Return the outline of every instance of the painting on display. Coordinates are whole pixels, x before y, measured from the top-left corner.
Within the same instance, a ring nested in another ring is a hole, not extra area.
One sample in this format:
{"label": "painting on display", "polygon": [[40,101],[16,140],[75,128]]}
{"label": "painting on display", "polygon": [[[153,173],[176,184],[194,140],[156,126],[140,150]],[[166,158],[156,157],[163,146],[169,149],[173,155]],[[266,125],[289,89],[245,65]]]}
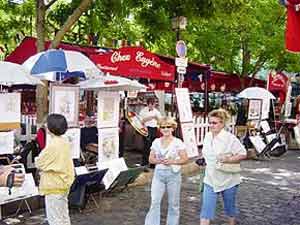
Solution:
{"label": "painting on display", "polygon": [[[69,128],[63,136],[71,145],[71,150],[73,160],[74,159],[79,159],[80,157],[80,128],[71,128],[70,130]],[[47,145],[50,143],[51,139],[51,135],[48,133],[47,132],[46,142],[47,140]]]}
{"label": "painting on display", "polygon": [[119,111],[120,97],[119,92],[105,92],[99,91],[98,94],[98,98],[97,113],[98,111],[97,122],[98,128],[118,127],[119,119]]}
{"label": "painting on display", "polygon": [[191,122],[193,121],[193,117],[192,112],[190,101],[189,92],[187,88],[177,88],[175,89],[177,105],[179,113],[179,116],[180,122]]}
{"label": "painting on display", "polygon": [[192,122],[190,123],[182,123],[181,126],[183,137],[184,145],[185,143],[187,153],[189,158],[194,157],[199,155],[198,148],[196,140],[194,125]]}
{"label": "painting on display", "polygon": [[106,128],[102,129],[98,129],[98,160],[100,163],[114,159],[118,158],[119,156],[119,129],[117,128]]}
{"label": "painting on display", "polygon": [[248,114],[248,120],[255,120],[260,119],[261,115],[262,104],[262,100],[260,99],[249,99]]}
{"label": "painting on display", "polygon": [[1,114],[0,121],[0,130],[6,130],[15,129],[20,127],[21,115],[21,94],[19,93],[0,93],[0,116]]}
{"label": "painting on display", "polygon": [[0,155],[5,154],[13,154],[14,152],[14,132],[12,131],[8,132],[0,132]]}
{"label": "painting on display", "polygon": [[128,168],[125,162],[124,158],[118,158],[109,161],[103,162],[98,162],[97,165],[99,170],[107,169],[108,167],[108,170],[103,179],[103,183],[105,186],[106,191],[111,186],[115,179],[119,176],[120,172],[128,170]]}
{"label": "painting on display", "polygon": [[56,113],[64,115],[66,118],[68,123],[68,127],[78,127],[79,104],[79,86],[69,85],[59,85],[53,84],[51,86],[51,90],[50,107],[49,109],[50,113]]}

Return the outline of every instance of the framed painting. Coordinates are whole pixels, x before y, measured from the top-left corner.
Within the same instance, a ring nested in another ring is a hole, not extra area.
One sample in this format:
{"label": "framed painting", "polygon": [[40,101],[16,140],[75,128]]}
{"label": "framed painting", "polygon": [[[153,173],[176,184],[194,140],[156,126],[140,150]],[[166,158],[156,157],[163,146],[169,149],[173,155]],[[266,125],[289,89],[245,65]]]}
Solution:
{"label": "framed painting", "polygon": [[97,127],[100,128],[118,127],[119,120],[120,96],[119,92],[107,92],[99,91],[98,93],[97,114]]}
{"label": "framed painting", "polygon": [[13,154],[14,152],[14,132],[12,131],[8,132],[0,132],[0,155],[7,154]]}
{"label": "framed painting", "polygon": [[63,85],[51,84],[50,89],[50,101],[49,112],[52,113],[56,113],[64,115],[66,118],[68,123],[68,127],[78,127],[79,107],[79,86],[71,85]]}
{"label": "framed painting", "polygon": [[249,99],[248,114],[248,120],[259,120],[261,118],[262,104],[262,100],[260,99]]}
{"label": "framed painting", "polygon": [[186,146],[186,150],[189,158],[198,156],[199,155],[195,132],[194,125],[191,121],[190,123],[182,123],[181,126],[183,138],[184,142]]}
{"label": "framed painting", "polygon": [[109,189],[109,188],[114,181],[119,175],[122,171],[124,171],[128,170],[128,168],[125,162],[124,158],[117,158],[112,160],[104,162],[99,162],[98,161],[97,166],[99,170],[106,169],[108,168],[108,170],[103,179],[103,181],[106,190]]}
{"label": "framed painting", "polygon": [[190,100],[189,93],[187,88],[176,88],[175,91],[176,95],[177,107],[178,109],[180,122],[191,122],[193,121],[193,117],[192,112]]}
{"label": "framed painting", "polygon": [[16,129],[20,127],[21,115],[21,94],[19,93],[0,93],[0,116],[1,114],[0,121],[0,131],[15,129]]}
{"label": "framed painting", "polygon": [[103,129],[99,129],[98,132],[98,159],[99,163],[112,160],[118,158],[119,158],[119,128],[105,128]]}
{"label": "framed painting", "polygon": [[79,159],[80,157],[80,128],[71,128],[73,129],[68,129],[64,136],[70,143],[71,144],[72,156],[73,159]]}

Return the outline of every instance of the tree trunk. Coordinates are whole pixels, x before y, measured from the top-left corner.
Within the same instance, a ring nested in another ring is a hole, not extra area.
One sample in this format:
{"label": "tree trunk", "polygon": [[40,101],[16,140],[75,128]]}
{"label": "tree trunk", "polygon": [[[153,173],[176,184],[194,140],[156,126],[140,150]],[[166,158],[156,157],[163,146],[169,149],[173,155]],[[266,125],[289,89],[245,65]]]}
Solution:
{"label": "tree trunk", "polygon": [[86,11],[92,2],[92,0],[82,0],[82,1],[78,7],[73,13],[73,14],[69,16],[67,20],[63,26],[56,35],[50,46],[50,48],[57,48],[62,39],[66,32],[68,32],[71,28],[78,20],[82,14]]}
{"label": "tree trunk", "polygon": [[[37,3],[36,11],[37,15],[36,20],[37,46],[37,52],[41,52],[41,51],[45,50],[45,43],[44,45],[45,39],[45,23],[46,7],[44,3],[44,0],[37,0],[36,5]],[[48,81],[43,81],[44,85],[38,85],[36,91],[36,96],[37,116],[37,124],[41,124],[45,116],[47,115],[48,111]]]}

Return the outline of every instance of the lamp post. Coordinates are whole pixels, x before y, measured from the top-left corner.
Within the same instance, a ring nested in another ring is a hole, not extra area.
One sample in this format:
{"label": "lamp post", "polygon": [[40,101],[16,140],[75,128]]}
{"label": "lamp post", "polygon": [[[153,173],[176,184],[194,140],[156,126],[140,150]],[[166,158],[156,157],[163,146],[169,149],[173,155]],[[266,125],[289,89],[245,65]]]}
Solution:
{"label": "lamp post", "polygon": [[[176,32],[176,49],[177,55],[181,58],[176,58],[175,62],[176,64],[176,66],[179,66],[178,63],[179,60],[185,59],[186,51],[186,47],[184,42],[182,41],[180,41],[180,31],[185,29],[187,24],[187,20],[186,17],[182,16],[177,16],[171,19],[172,26],[172,30]],[[182,84],[185,71],[186,68],[180,68],[184,70],[181,70],[181,71],[177,68],[177,70],[175,73],[175,78],[174,82],[176,85],[176,87],[182,87]],[[174,103],[174,90],[173,89],[172,96],[172,102]],[[172,111],[172,115],[175,110],[175,103],[174,105],[173,103]]]}
{"label": "lamp post", "polygon": [[188,64],[181,60],[186,60],[187,62],[187,59],[185,59],[186,53],[186,46],[184,42],[185,41],[180,40],[180,31],[186,29],[187,22],[187,18],[183,16],[177,16],[173,18],[172,17],[171,23],[172,21],[172,28],[176,33],[176,51],[179,58],[181,58],[179,61],[177,57],[175,63],[176,61],[177,70],[176,74],[177,84],[176,86],[178,87],[182,87],[182,83],[184,78],[185,70],[187,65]]}

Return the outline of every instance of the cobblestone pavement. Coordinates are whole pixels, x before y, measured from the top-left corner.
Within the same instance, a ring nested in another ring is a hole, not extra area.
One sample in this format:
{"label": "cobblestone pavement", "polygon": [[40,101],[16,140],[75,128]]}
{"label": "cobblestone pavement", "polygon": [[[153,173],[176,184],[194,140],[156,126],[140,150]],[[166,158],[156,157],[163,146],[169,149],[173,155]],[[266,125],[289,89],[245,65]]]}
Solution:
{"label": "cobblestone pavement", "polygon": [[[251,160],[243,162],[243,166],[244,170],[242,174],[244,182],[241,184],[238,198],[238,202],[240,209],[240,214],[238,218],[238,224],[245,225],[300,225],[300,151],[290,151],[279,159],[274,159],[266,161],[257,161]],[[122,193],[116,193],[111,196],[103,197],[100,201],[100,209],[86,209],[81,212],[76,210],[71,212],[72,225],[143,225],[144,219],[150,203],[150,184],[138,187],[133,187]],[[192,176],[185,176],[182,187],[181,216],[181,225],[199,225],[199,203],[200,199],[199,190],[200,175]],[[31,225],[46,224],[43,210],[35,211],[33,216],[25,216],[20,224]],[[226,224],[226,219],[222,213],[222,206],[220,202],[217,209],[217,216],[213,223],[215,225],[221,225]],[[165,225],[166,205],[166,201],[164,198],[162,210],[162,225]]]}

